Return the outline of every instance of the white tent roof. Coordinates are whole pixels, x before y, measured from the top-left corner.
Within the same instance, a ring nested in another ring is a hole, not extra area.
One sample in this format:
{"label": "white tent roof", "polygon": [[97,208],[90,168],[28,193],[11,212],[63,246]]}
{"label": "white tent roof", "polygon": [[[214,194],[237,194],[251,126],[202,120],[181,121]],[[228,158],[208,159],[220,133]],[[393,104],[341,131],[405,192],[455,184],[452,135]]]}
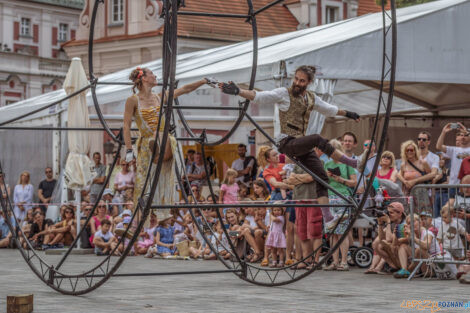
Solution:
{"label": "white tent roof", "polygon": [[[382,16],[380,12],[322,26],[259,39],[259,53],[257,81],[271,80],[278,71],[280,61],[285,61],[289,74],[300,64],[311,64],[320,65],[322,74],[321,78],[330,79],[376,82],[380,79],[382,56]],[[470,84],[470,42],[467,38],[470,27],[470,0],[442,0],[397,10],[398,32],[398,57],[396,81],[412,84],[422,83],[443,84]],[[202,77],[213,76],[221,81],[232,80],[240,83],[249,81],[252,59],[252,42],[248,41],[227,46],[179,55],[177,67],[177,79],[183,84]],[[60,90],[19,102],[0,109],[0,123],[16,116],[44,106],[65,96],[65,92]],[[122,104],[130,94],[130,86],[116,85],[102,85],[97,88],[100,105],[118,102]],[[375,111],[377,97],[369,95],[357,100],[345,92],[345,107],[351,106],[361,113]],[[100,81],[113,82],[126,82],[131,69],[126,69],[101,77]],[[395,98],[393,111],[415,110],[423,108]],[[144,64],[159,76],[161,72],[161,59]],[[48,110],[35,115],[40,117],[54,112]],[[353,84],[347,84],[336,91],[346,90]],[[93,103],[88,95],[89,105]],[[338,105],[343,106],[343,100]]]}

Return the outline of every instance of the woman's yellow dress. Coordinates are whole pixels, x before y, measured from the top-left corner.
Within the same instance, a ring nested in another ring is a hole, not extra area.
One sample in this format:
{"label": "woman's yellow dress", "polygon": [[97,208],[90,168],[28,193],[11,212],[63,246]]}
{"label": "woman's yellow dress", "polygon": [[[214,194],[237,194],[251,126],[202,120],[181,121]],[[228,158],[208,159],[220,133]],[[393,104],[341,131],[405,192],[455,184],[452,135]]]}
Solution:
{"label": "woman's yellow dress", "polygon": [[[136,171],[134,190],[134,205],[137,207],[138,200],[141,195],[150,164],[152,164],[151,169],[151,178],[147,185],[144,197],[148,196],[150,191],[150,187],[154,177],[156,168],[156,164],[151,162],[152,151],[149,146],[149,141],[155,138],[155,132],[157,128],[160,111],[160,107],[141,108],[139,99],[136,95],[138,102],[138,106],[134,113],[134,118],[139,131],[139,136],[136,144],[137,148]],[[157,205],[166,204],[174,204],[176,200],[176,184],[175,161],[176,151],[177,145],[176,140],[173,136],[169,136],[173,156],[170,160],[163,162],[155,194],[152,203]],[[159,132],[163,132],[164,126],[164,117],[162,117],[162,121]]]}

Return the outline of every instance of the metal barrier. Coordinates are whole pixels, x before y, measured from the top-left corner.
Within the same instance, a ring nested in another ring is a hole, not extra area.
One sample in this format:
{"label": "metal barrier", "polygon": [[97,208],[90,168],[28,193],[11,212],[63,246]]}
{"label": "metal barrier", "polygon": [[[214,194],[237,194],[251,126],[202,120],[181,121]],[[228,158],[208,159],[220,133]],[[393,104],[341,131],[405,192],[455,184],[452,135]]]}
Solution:
{"label": "metal barrier", "polygon": [[[422,265],[427,264],[433,267],[437,275],[443,278],[452,278],[457,271],[456,265],[470,265],[467,251],[469,247],[470,217],[470,184],[450,185],[443,185],[421,184],[413,187],[411,191],[412,200],[410,204],[411,257],[413,262],[419,262],[407,280],[411,280]],[[426,228],[427,232],[421,231],[415,232],[416,225]],[[428,236],[431,232],[434,238],[429,243]],[[419,218],[419,223],[415,225],[415,213]],[[416,256],[416,251],[421,252]]]}

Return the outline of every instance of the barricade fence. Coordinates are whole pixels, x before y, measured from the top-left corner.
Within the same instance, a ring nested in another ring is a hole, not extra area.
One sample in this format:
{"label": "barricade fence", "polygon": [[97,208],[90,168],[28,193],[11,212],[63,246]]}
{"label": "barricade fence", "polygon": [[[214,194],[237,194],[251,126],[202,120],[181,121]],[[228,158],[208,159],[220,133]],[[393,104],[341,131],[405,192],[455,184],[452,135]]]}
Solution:
{"label": "barricade fence", "polygon": [[457,266],[470,264],[468,255],[470,226],[470,184],[443,185],[422,184],[413,187],[411,191],[412,200],[410,204],[410,212],[409,221],[403,226],[404,234],[410,233],[411,254],[412,260],[418,264],[408,279],[412,278],[423,264],[427,264],[433,268],[437,276],[441,278],[454,278],[457,271]]}

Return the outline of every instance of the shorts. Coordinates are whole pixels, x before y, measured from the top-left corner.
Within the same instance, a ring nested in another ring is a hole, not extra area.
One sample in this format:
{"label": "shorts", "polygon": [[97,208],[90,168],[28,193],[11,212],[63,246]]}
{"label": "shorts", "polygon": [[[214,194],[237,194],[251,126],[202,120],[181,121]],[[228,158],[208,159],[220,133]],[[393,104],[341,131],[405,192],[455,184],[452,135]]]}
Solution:
{"label": "shorts", "polygon": [[[297,228],[297,234],[300,240],[304,241],[308,239],[322,239],[322,212],[320,207],[295,207],[296,219],[295,223]],[[298,203],[310,203],[305,201],[301,201]]]}

